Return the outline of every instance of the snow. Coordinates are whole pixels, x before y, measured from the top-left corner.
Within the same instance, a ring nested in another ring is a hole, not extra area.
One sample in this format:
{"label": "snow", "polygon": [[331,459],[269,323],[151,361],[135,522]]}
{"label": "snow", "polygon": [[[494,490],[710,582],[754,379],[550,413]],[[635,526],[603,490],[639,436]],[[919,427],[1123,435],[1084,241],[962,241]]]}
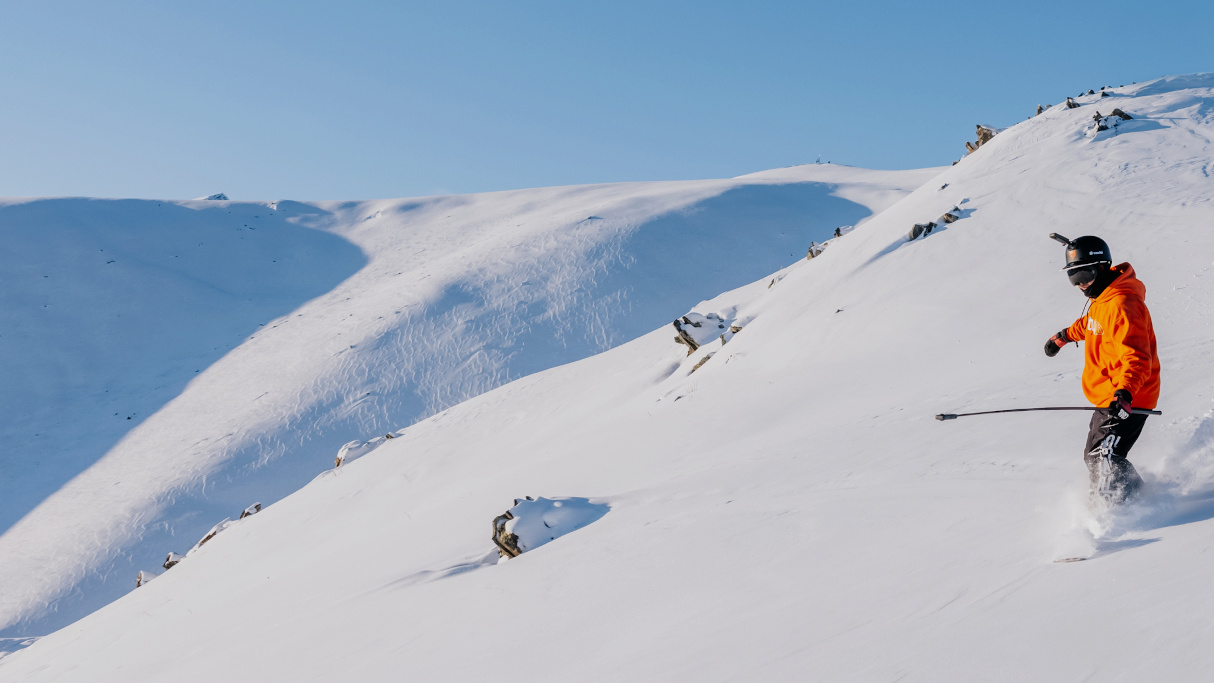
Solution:
{"label": "snow", "polygon": [[[688,218],[659,208],[709,204],[736,218],[673,241],[634,232],[635,264],[767,265],[745,243],[780,238],[776,229],[728,243],[726,260],[683,251],[780,207],[781,195],[729,183],[786,182],[792,175],[844,171],[830,197],[885,197],[876,214],[809,261],[804,245],[833,233],[799,235],[799,252],[758,274],[722,270],[698,281],[719,288],[699,296],[638,268],[633,311],[650,309],[655,318],[639,336],[619,321],[596,326],[583,298],[560,310],[577,317],[569,329],[529,323],[535,333],[592,329],[632,340],[581,360],[516,366],[510,383],[427,405],[437,411],[414,424],[374,425],[329,444],[312,474],[328,468],[339,444],[401,428],[396,437],[232,526],[152,582],[0,661],[1,681],[143,681],[171,672],[181,680],[461,680],[506,675],[538,680],[1203,680],[1212,662],[1208,553],[1214,545],[1214,320],[1208,313],[1214,290],[1212,154],[1214,75],[1194,75],[1114,88],[1110,97],[1079,97],[1080,108],[1055,107],[1004,131],[953,167],[919,176],[919,188],[900,198],[858,169],[783,169],[726,182],[642,184],[415,200],[435,227],[457,207],[508,219],[444,243],[439,232],[363,231],[400,201],[322,206],[343,216],[316,232],[356,243],[367,262],[335,287],[295,309],[321,318],[310,335],[260,332],[205,370],[243,371],[250,391],[287,371],[274,358],[287,355],[316,388],[358,384],[303,348],[351,328],[335,321],[386,301],[404,282],[366,275],[396,258],[421,268],[446,258],[459,263],[443,271],[451,283],[508,292],[524,278],[550,293],[549,274],[595,261],[593,245],[535,267],[493,268],[530,244],[511,221],[535,230],[528,238],[592,240],[621,214],[585,198],[644,208],[634,226]],[[1093,512],[1086,507],[1085,413],[1017,413],[937,422],[935,413],[1083,403],[1080,354],[1070,347],[1051,360],[1040,351],[1045,339],[1080,315],[1085,300],[1059,273],[1064,251],[1048,233],[1102,236],[1145,282],[1163,366],[1162,417],[1152,417],[1130,456],[1146,481],[1145,500],[1133,509]],[[582,500],[611,510],[572,532],[500,564],[489,534],[491,521],[522,493],[541,501]],[[290,424],[298,432],[331,413],[311,410],[259,413],[234,374],[169,422],[176,398],[156,413],[168,435],[196,425]],[[746,322],[728,343],[712,342],[688,357],[669,321],[691,312]],[[1087,138],[1094,111],[1113,102],[1135,119]],[[912,242],[907,231],[955,205],[964,215]],[[404,353],[362,356],[364,373],[409,362]],[[530,203],[552,218],[546,230],[519,218]],[[466,295],[442,310],[478,312],[486,305]],[[469,318],[464,334],[511,329]],[[188,448],[166,437],[157,456],[170,459]],[[454,368],[431,344],[424,362]],[[226,401],[242,416],[218,422]]]}
{"label": "snow", "polygon": [[738,321],[718,312],[709,312],[702,314],[693,310],[676,319],[677,329],[683,330],[698,347],[724,337],[725,342],[732,338],[734,329],[740,329],[741,326]]}
{"label": "snow", "polygon": [[344,444],[338,452],[335,458],[335,467],[339,467],[347,462],[354,460],[368,454],[394,436],[389,434],[384,436],[376,437],[366,441],[356,439]]}
{"label": "snow", "polygon": [[39,639],[35,637],[0,637],[0,659],[14,652],[30,646]]}
{"label": "snow", "polygon": [[[841,167],[800,167],[737,179],[549,188],[465,196],[331,203],[52,199],[0,201],[0,258],[14,266],[0,273],[0,372],[9,388],[0,397],[0,439],[23,456],[0,479],[0,572],[9,582],[0,598],[0,631],[23,636],[63,626],[130,590],[131,576],[198,538],[218,520],[234,516],[253,501],[275,502],[331,467],[342,444],[386,434],[513,379],[605,350],[666,323],[704,298],[770,273],[801,256],[806,244],[891,204],[936,171],[881,172]],[[671,253],[702,267],[682,268],[666,256]]]}
{"label": "snow", "polygon": [[516,501],[509,511],[511,518],[503,524],[504,531],[517,537],[516,543],[518,550],[525,553],[536,549],[560,537],[582,528],[598,520],[609,511],[609,505],[598,503],[580,497],[534,498],[526,497]]}

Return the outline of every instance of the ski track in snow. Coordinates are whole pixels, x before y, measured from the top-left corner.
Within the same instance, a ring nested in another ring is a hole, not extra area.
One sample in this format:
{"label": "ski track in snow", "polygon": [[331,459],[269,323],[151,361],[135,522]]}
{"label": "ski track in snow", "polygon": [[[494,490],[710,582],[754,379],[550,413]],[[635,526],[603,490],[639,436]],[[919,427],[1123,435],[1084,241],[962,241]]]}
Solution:
{"label": "ski track in snow", "polygon": [[[152,583],[0,661],[0,681],[142,681],[171,670],[176,680],[382,679],[404,673],[421,680],[467,680],[509,672],[533,680],[1202,680],[1212,665],[1208,550],[1214,546],[1214,324],[1208,302],[1214,300],[1214,188],[1208,183],[1214,74],[1166,78],[1078,99],[1079,109],[1057,106],[1015,126],[889,206],[811,261],[793,260],[705,301],[678,301],[674,315],[693,311],[744,322],[742,332],[688,355],[667,325],[585,360],[531,374],[432,414],[364,456],[235,525]],[[1064,254],[1047,233],[1100,234],[1144,278],[1163,365],[1162,417],[1152,417],[1130,456],[1148,484],[1142,503],[1105,514],[1088,510],[1082,448],[1088,418],[1066,413],[1027,413],[936,422],[934,413],[1047,405],[1083,405],[1077,348],[1046,359],[1042,342],[1080,315],[1084,301],[1059,272]],[[523,495],[601,500],[609,514],[507,562],[495,563],[489,521]],[[481,305],[468,286],[494,280],[489,257],[443,272],[476,274],[432,323],[439,336]],[[1089,135],[1093,113],[1115,105],[1144,123]],[[968,209],[963,219],[908,243],[907,230],[958,204]],[[397,203],[324,205],[325,211],[363,218]],[[337,232],[377,260],[358,223],[345,219]],[[317,301],[364,300],[352,279]],[[416,200],[442,220],[441,202],[489,201],[485,197]],[[789,168],[736,181],[787,182]],[[579,206],[562,225],[611,212]],[[620,201],[658,184],[612,186]],[[603,252],[645,259],[623,239]],[[525,193],[492,196],[501,214]],[[619,328],[584,324],[597,340]],[[421,235],[411,249],[444,250]],[[417,306],[451,292],[436,285]],[[267,341],[251,359],[285,348]],[[1088,561],[1054,564],[1070,552]],[[687,269],[715,261],[707,251]]]}

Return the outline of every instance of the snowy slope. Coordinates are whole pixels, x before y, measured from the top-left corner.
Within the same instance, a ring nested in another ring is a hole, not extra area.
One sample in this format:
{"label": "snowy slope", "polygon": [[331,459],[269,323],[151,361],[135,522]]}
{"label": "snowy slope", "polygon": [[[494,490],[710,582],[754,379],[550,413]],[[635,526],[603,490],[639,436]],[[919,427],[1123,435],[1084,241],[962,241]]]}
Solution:
{"label": "snowy slope", "polygon": [[[1214,316],[1213,180],[1214,76],[1189,76],[1119,88],[1111,98],[1088,97],[1014,126],[810,261],[803,261],[695,307],[745,325],[726,345],[686,356],[667,326],[598,356],[522,378],[423,420],[380,448],[226,531],[192,557],[148,585],[0,662],[0,681],[105,681],[180,680],[467,680],[496,676],[533,680],[1205,680],[1214,661],[1209,551],[1214,545]],[[1076,348],[1048,360],[1040,350],[1047,337],[1079,316],[1084,301],[1059,272],[1063,251],[1046,234],[1101,234],[1146,283],[1164,369],[1162,418],[1151,418],[1132,456],[1149,481],[1147,501],[1127,514],[1094,516],[1083,506],[1085,414],[1045,413],[936,422],[938,411],[1083,403]],[[496,564],[489,522],[522,495],[582,498],[610,509],[597,521],[517,558]],[[962,219],[910,243],[906,230],[959,203]],[[1087,135],[1093,113],[1116,105],[1136,117],[1111,131]],[[1066,565],[1052,560],[1082,553],[1093,559]]]}
{"label": "snowy slope", "polygon": [[220,198],[175,202],[63,199],[6,201],[0,207],[3,300],[0,304],[0,436],[13,454],[0,475],[0,630],[1,635],[41,634],[68,623],[130,590],[136,570],[157,566],[168,551],[185,552],[211,525],[256,501],[270,504],[329,468],[341,444],[397,429],[511,379],[596,353],[666,323],[703,298],[762,276],[801,257],[809,244],[903,196],[936,171],[880,172],[832,166],[796,167],[733,180],[567,187],[465,196],[344,203],[239,203]]}

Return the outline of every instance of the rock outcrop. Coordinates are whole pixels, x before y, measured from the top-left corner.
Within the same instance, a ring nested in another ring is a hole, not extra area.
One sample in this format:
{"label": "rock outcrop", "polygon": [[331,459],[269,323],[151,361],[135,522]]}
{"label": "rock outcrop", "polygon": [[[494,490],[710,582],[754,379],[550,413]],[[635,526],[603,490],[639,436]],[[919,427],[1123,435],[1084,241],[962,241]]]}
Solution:
{"label": "rock outcrop", "polygon": [[723,344],[736,333],[742,329],[731,320],[727,320],[718,313],[701,314],[694,312],[690,312],[673,322],[677,335],[674,341],[687,347],[687,356],[691,355],[703,345],[719,338]]}
{"label": "rock outcrop", "polygon": [[977,143],[966,141],[967,154],[972,153],[995,137],[1002,129],[980,125],[976,125],[977,137]]}
{"label": "rock outcrop", "polygon": [[1086,135],[1090,137],[1100,132],[1112,129],[1117,128],[1122,121],[1132,120],[1132,116],[1118,108],[1113,110],[1110,115],[1104,116],[1098,111],[1094,114],[1093,119],[1094,124],[1086,131]]}
{"label": "rock outcrop", "polygon": [[186,557],[171,551],[167,555],[165,560],[162,564],[162,567],[166,570],[170,569],[184,559]]}
{"label": "rock outcrop", "polygon": [[[204,545],[211,541],[220,533],[238,523],[242,520],[261,511],[262,506],[259,502],[246,507],[241,513],[238,520],[225,519],[211,528],[186,554],[182,555],[171,551],[167,554],[162,566],[166,571],[172,568],[196,552]],[[137,575],[136,584],[138,588],[156,576],[154,573],[142,571]]]}
{"label": "rock outcrop", "polygon": [[593,523],[605,515],[610,509],[607,504],[593,502],[586,498],[533,498],[528,496],[523,499],[515,499],[512,507],[494,519],[492,538],[501,558],[512,558],[539,547],[564,535]]}
{"label": "rock outcrop", "polygon": [[912,227],[908,234],[908,241],[912,241],[922,236],[927,236],[933,231],[936,226],[936,222],[929,222],[925,223],[915,223]]}
{"label": "rock outcrop", "polygon": [[344,464],[364,456],[368,454],[391,439],[395,438],[395,434],[389,433],[384,435],[367,441],[357,440],[350,441],[342,446],[335,458],[335,468],[339,468]]}
{"label": "rock outcrop", "polygon": [[907,238],[910,241],[929,235],[941,224],[951,224],[958,220],[962,217],[963,213],[959,206],[955,205],[935,220],[924,223],[915,223],[909,232]]}

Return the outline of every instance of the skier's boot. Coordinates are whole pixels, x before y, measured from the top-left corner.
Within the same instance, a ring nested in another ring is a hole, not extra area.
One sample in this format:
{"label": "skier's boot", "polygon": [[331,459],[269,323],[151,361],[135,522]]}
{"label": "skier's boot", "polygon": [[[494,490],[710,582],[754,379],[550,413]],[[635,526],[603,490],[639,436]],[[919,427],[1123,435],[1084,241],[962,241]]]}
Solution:
{"label": "skier's boot", "polygon": [[1109,453],[1103,453],[1089,462],[1091,485],[1090,494],[1093,501],[1100,500],[1109,505],[1120,505],[1133,501],[1140,494],[1143,482],[1133,466],[1125,457]]}
{"label": "skier's boot", "polygon": [[1131,503],[1140,496],[1144,482],[1132,464],[1126,458],[1113,455],[1111,459],[1112,468],[1115,472],[1114,481],[1115,489],[1120,493],[1120,500],[1116,501],[1118,504]]}

